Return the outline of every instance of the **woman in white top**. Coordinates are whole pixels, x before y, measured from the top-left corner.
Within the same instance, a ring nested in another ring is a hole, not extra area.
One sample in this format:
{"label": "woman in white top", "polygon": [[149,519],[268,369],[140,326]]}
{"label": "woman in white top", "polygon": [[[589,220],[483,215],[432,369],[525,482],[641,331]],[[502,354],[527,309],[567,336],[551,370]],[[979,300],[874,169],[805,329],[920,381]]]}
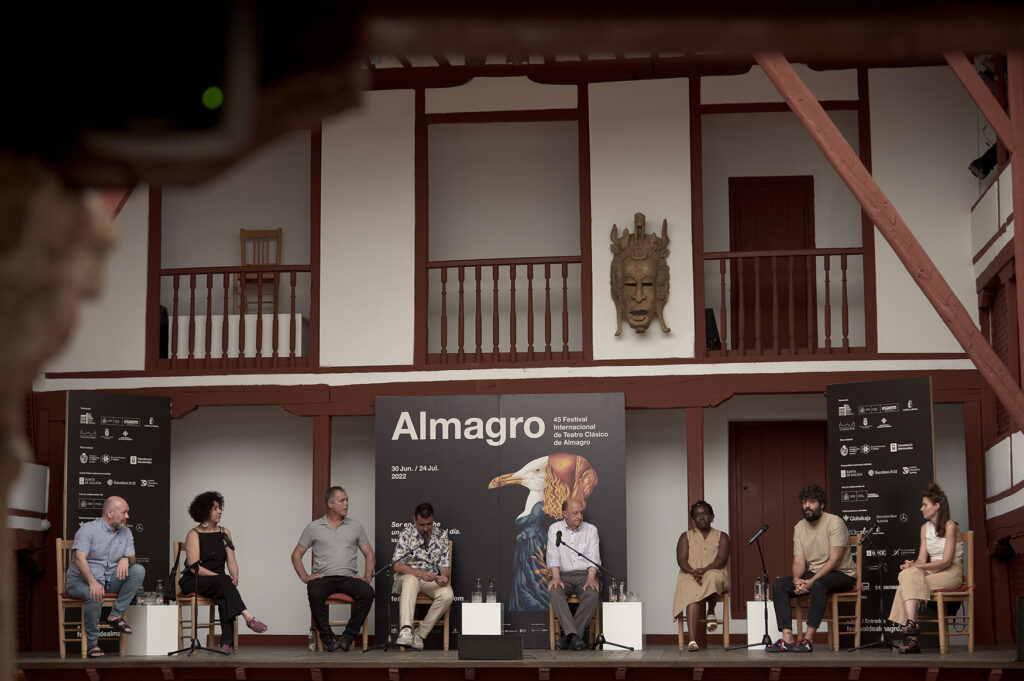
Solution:
{"label": "woman in white top", "polygon": [[898,651],[902,654],[920,652],[918,637],[917,612],[919,600],[929,600],[933,591],[937,589],[950,589],[959,587],[962,581],[963,567],[963,548],[959,538],[958,526],[951,518],[945,492],[933,482],[923,493],[921,512],[926,522],[921,528],[921,542],[917,559],[913,561],[907,560],[900,566],[899,583],[889,617],[891,621],[901,625],[905,640]]}

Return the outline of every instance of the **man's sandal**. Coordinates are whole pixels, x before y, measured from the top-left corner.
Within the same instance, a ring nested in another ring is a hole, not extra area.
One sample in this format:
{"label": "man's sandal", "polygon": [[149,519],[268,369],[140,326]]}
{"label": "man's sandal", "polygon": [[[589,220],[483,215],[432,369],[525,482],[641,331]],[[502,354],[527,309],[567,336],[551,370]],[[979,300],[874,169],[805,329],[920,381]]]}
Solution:
{"label": "man's sandal", "polygon": [[131,628],[121,616],[113,620],[108,619],[107,622],[111,627],[123,634],[130,635],[133,633]]}
{"label": "man's sandal", "polygon": [[88,653],[88,657],[93,658],[104,657],[105,655],[104,651],[96,644],[89,648]]}

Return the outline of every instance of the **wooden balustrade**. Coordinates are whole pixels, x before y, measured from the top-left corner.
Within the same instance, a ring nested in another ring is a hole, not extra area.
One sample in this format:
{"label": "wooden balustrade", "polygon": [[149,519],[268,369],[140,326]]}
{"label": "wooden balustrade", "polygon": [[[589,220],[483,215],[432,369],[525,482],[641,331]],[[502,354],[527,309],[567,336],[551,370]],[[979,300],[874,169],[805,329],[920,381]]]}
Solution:
{"label": "wooden balustrade", "polygon": [[[303,350],[303,316],[296,303],[297,295],[308,302],[308,282],[300,288],[298,275],[312,271],[309,266],[253,265],[249,266],[164,269],[160,271],[162,305],[169,308],[166,334],[168,352],[158,359],[158,367],[169,370],[308,368],[308,358]],[[149,321],[159,324],[160,319]]]}
{"label": "wooden balustrade", "polygon": [[[562,362],[582,359],[582,329],[572,338],[572,328],[580,329],[581,260],[580,256],[437,261],[427,263],[429,289],[427,299],[428,364],[516,364],[526,362]],[[539,327],[543,327],[543,339],[538,339]]]}
{"label": "wooden balustrade", "polygon": [[[864,352],[864,344],[851,341],[851,309],[858,325],[854,331],[862,338],[864,333],[863,302],[863,251],[859,248],[832,248],[777,251],[734,251],[705,253],[706,306],[714,311],[722,343],[721,350],[705,350],[708,357],[735,356],[776,356]],[[851,269],[861,277],[851,291]],[[835,339],[833,333],[836,322],[841,327],[841,338]]]}

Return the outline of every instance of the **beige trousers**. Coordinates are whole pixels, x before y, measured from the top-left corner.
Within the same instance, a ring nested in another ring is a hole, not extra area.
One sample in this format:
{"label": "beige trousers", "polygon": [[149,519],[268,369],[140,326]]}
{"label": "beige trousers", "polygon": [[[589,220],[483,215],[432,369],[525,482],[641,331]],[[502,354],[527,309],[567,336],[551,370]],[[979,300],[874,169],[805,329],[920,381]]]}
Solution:
{"label": "beige trousers", "polygon": [[926,571],[916,567],[901,570],[898,579],[899,583],[889,616],[890,620],[901,625],[905,624],[907,620],[904,604],[905,600],[929,600],[934,589],[950,589],[959,587],[962,582],[963,568],[959,565],[953,565],[945,570],[938,572]]}
{"label": "beige trousers", "polygon": [[421,580],[414,576],[405,574],[396,576],[394,592],[399,594],[399,629],[412,626],[416,601],[418,594],[423,593],[432,598],[433,602],[418,629],[421,637],[426,638],[438,620],[449,608],[454,598],[453,590],[450,585],[442,587],[433,582]]}

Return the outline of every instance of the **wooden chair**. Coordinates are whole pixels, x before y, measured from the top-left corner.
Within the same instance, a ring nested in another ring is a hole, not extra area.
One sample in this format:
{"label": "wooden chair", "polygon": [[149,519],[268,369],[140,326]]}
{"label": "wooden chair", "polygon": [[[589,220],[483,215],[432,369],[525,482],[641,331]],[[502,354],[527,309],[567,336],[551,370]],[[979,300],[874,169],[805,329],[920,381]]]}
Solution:
{"label": "wooden chair", "polygon": [[[341,593],[336,593],[330,595],[325,601],[329,609],[333,605],[346,605],[353,606],[354,600],[351,596]],[[366,621],[370,618],[368,616],[363,622],[361,631],[362,641],[362,648],[364,651],[368,649],[368,642],[367,625]],[[349,619],[329,619],[328,625],[332,628],[338,626],[344,626],[348,624]],[[314,629],[314,637],[316,641],[317,650],[323,652],[323,643],[318,632]]]}
{"label": "wooden chair", "polygon": [[[938,622],[939,649],[942,654],[949,651],[949,636],[968,636],[968,652],[973,652],[974,640],[974,593],[975,589],[974,570],[974,531],[963,532],[963,540],[966,544],[963,578],[960,586],[952,589],[940,589],[932,592],[932,599],[936,602],[938,610],[937,616],[920,616],[918,622]],[[950,602],[966,603],[966,612],[954,615],[947,614],[946,604]],[[950,622],[966,626],[966,632],[949,632]],[[922,635],[929,635],[933,632],[921,632]]]}
{"label": "wooden chair", "polygon": [[[66,658],[66,643],[78,640],[81,648],[81,658],[87,658],[87,645],[84,622],[84,602],[67,594],[65,590],[65,582],[67,569],[73,559],[72,554],[73,541],[56,538],[56,566],[59,638],[60,658]],[[119,593],[105,593],[102,604],[103,608],[112,607]],[[122,658],[125,654],[125,633],[120,633],[119,638],[119,654]],[[67,617],[67,609],[79,609],[80,614],[76,622]],[[101,629],[112,629],[101,615],[99,623]]]}
{"label": "wooden chair", "polygon": [[[179,582],[180,570],[175,576],[174,590],[176,595],[176,605],[178,609],[178,648],[183,649],[193,636],[199,637],[198,630],[207,629],[207,635],[206,647],[213,647],[214,631],[218,623],[215,610],[217,603],[217,599],[201,596],[194,592],[190,593],[185,593],[181,591]],[[233,653],[237,652],[239,644],[239,628],[236,616],[232,645]],[[206,621],[192,622],[192,612],[199,621],[200,608],[208,608],[208,616]],[[172,545],[173,555],[177,556],[182,542],[175,541]]]}
{"label": "wooden chair", "polygon": [[[271,230],[252,230],[240,229],[241,263],[243,267],[253,265],[281,265],[282,228]],[[270,286],[270,297],[264,296],[262,302],[273,306],[277,298],[278,272],[241,272],[233,275],[233,313],[238,313],[241,307],[247,313],[250,306],[256,307],[260,304],[259,289],[261,282],[263,287]],[[249,285],[257,287],[255,294],[249,297],[248,292]]]}
{"label": "wooden chair", "polygon": [[[723,641],[723,648],[728,648],[730,637],[729,633],[730,611],[730,589],[726,589],[721,595],[720,601],[723,607],[723,617],[721,621]],[[684,650],[685,644],[684,630],[685,612],[685,608],[683,612],[676,620],[678,627],[678,646],[680,651]],[[700,620],[706,624],[706,620]]]}
{"label": "wooden chair", "polygon": [[[549,627],[550,649],[554,651],[556,640],[562,637],[562,629],[553,608],[549,601]],[[591,646],[595,643],[600,632],[600,621],[601,605],[599,601],[589,627],[589,639]],[[568,597],[568,604],[579,604],[579,598],[574,594]]]}
{"label": "wooden chair", "polygon": [[[451,606],[434,626],[443,625],[443,651],[449,651],[450,629],[450,620]],[[421,593],[417,595],[416,606],[425,605],[429,607],[434,601],[427,594]],[[452,561],[453,551],[453,542],[449,539],[449,565],[453,565]],[[418,619],[414,618],[413,625],[414,632],[421,621],[422,623],[422,618]]]}
{"label": "wooden chair", "polygon": [[[859,535],[849,536],[849,542],[851,549],[855,549],[855,560],[856,566],[855,587],[849,591],[830,593],[826,606],[825,619],[829,622],[828,635],[828,642],[833,651],[839,652],[840,623],[852,622],[854,626],[854,647],[860,647],[861,630],[862,563],[863,551]],[[802,605],[805,599],[809,600],[809,596],[803,596],[795,600],[797,625],[800,632],[798,639],[803,637]],[[853,615],[839,615],[839,603],[854,603],[854,611]]]}

